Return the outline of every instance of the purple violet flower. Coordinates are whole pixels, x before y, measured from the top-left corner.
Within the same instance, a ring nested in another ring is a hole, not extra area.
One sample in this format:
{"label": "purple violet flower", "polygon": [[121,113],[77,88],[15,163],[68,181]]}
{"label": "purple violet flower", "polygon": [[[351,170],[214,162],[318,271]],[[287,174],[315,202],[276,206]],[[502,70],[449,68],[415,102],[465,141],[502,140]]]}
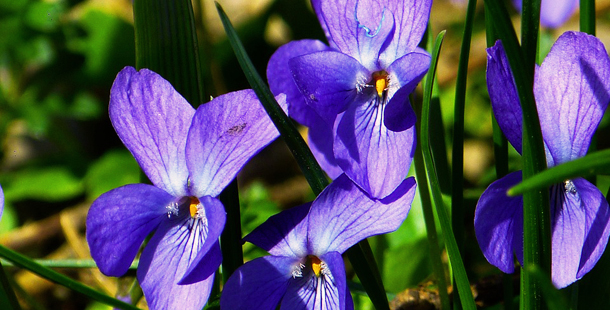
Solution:
{"label": "purple violet flower", "polygon": [[415,88],[429,67],[430,57],[425,51],[416,48],[426,28],[432,0],[312,0],[312,5],[329,42],[329,46],[317,40],[303,40],[290,42],[279,48],[269,61],[267,75],[271,90],[276,94],[286,92],[290,117],[309,127],[309,140],[312,151],[326,172],[332,179],[345,172],[350,179],[373,197],[382,198],[393,192],[407,175],[415,147],[415,115],[410,105],[408,96]]}
{"label": "purple violet flower", "polygon": [[268,251],[272,255],[255,259],[241,266],[229,279],[224,287],[220,303],[222,309],[274,309],[281,303],[280,309],[321,309],[334,310],[353,309],[353,302],[347,286],[343,260],[341,254],[356,243],[370,236],[394,231],[399,227],[406,217],[415,193],[416,186],[413,177],[403,181],[394,192],[382,200],[372,199],[345,176],[341,175],[332,183],[312,202],[282,212],[273,216],[243,239]]}
{"label": "purple violet flower", "polygon": [[[578,5],[579,1],[575,0],[541,0],[540,18],[540,22],[544,27],[551,28],[557,28],[564,24],[574,13]],[[517,10],[521,12],[522,10],[522,0],[513,0],[513,3]]]}
{"label": "purple violet flower", "polygon": [[[202,309],[209,296],[215,270],[219,267],[221,260],[218,238],[224,226],[226,214],[220,201],[216,198],[250,158],[279,135],[252,90],[239,91],[217,97],[195,110],[169,83],[156,73],[143,68],[139,72],[128,66],[118,74],[112,87],[109,108],[110,119],[118,135],[153,184],[130,184],[107,192],[94,201],[87,217],[87,238],[92,256],[103,273],[110,276],[121,276],[127,271],[145,238],[155,231],[141,254],[137,277],[151,309]],[[277,99],[285,107],[285,96]]]}
{"label": "purple violet flower", "polygon": [[[556,42],[541,66],[535,69],[534,91],[546,153],[548,168],[584,156],[587,152],[592,137],[610,100],[610,60],[602,43],[596,38],[585,33],[565,32]],[[601,192],[592,184],[581,177],[551,186],[550,191],[552,243],[552,281],[556,287],[562,288],[576,281],[593,268],[606,247],[610,233],[610,213],[609,206]],[[521,181],[521,171],[509,174],[491,184],[485,191],[478,202],[474,219],[476,236],[483,253],[489,262],[509,274],[514,271],[514,255],[523,265],[523,197],[507,197],[507,190]],[[517,151],[521,153],[522,125],[521,109],[515,85],[505,52],[499,40],[494,47],[488,49],[487,83],[494,113],[503,132]]]}

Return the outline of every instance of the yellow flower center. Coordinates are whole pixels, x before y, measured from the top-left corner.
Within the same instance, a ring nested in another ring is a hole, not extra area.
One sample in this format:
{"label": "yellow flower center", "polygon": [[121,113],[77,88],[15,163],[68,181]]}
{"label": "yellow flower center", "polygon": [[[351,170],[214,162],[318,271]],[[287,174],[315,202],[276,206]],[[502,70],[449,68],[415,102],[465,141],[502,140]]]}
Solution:
{"label": "yellow flower center", "polygon": [[192,218],[197,218],[197,216],[199,209],[200,202],[198,198],[196,197],[189,197],[190,199],[190,203],[189,207],[190,215]]}
{"label": "yellow flower center", "polygon": [[317,257],[312,255],[308,255],[307,257],[311,264],[312,269],[314,273],[317,277],[319,277],[323,268],[322,265],[322,261]]}
{"label": "yellow flower center", "polygon": [[375,88],[377,92],[380,97],[382,96],[385,90],[387,90],[389,82],[388,76],[387,72],[383,71],[381,71],[373,73],[373,80]]}

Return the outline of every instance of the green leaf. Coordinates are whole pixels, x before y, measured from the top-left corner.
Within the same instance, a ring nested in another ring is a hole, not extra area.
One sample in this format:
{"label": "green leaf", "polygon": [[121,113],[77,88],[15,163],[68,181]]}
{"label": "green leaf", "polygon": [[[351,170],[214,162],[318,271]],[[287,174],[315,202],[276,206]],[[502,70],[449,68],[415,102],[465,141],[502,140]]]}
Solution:
{"label": "green leaf", "polygon": [[114,307],[122,309],[137,310],[138,308],[106,295],[75,280],[40,265],[26,257],[3,246],[0,246],[0,257],[3,257],[15,265],[28,270],[46,279],[88,296],[93,299]]}
{"label": "green leaf", "polygon": [[141,173],[138,165],[134,158],[127,150],[122,149],[120,150],[112,150],[107,152],[99,159],[90,166],[85,176],[85,185],[87,189],[87,195],[90,200],[95,199],[105,192],[124,185],[139,182]]}
{"label": "green leaf", "polygon": [[0,305],[2,305],[3,309],[12,310],[20,310],[21,308],[14,291],[11,286],[5,273],[2,264],[0,264]]}
{"label": "green leaf", "polygon": [[200,74],[199,53],[192,6],[190,0],[160,0],[156,1],[144,0],[134,0],[134,21],[136,37],[136,65],[138,69],[147,68],[159,74],[172,84],[175,89],[190,103],[195,107],[206,101],[203,95],[203,85]]}
{"label": "green leaf", "polygon": [[16,172],[13,176],[10,182],[6,185],[5,194],[7,200],[15,201],[25,199],[35,199],[47,201],[60,201],[73,198],[82,193],[83,187],[82,181],[74,175],[68,168],[60,166],[36,169],[32,169]]}
{"label": "green leaf", "polygon": [[426,79],[423,102],[421,122],[422,130],[420,131],[424,161],[428,175],[434,203],[438,215],[446,245],[450,263],[456,280],[456,285],[460,293],[460,299],[463,309],[472,310],[476,309],[468,280],[456,241],[451,229],[451,221],[444,204],[435,169],[430,148],[429,131],[429,114],[432,92],[438,59],[445,32],[444,30],[436,37],[435,46],[433,50],[431,66]]}
{"label": "green leaf", "polygon": [[508,190],[508,196],[514,196],[521,195],[526,192],[547,188],[554,184],[561,183],[567,180],[577,177],[586,177],[594,175],[610,175],[610,149],[607,149],[589,154],[581,158],[555,166],[536,174],[529,178],[525,179],[520,183]]}

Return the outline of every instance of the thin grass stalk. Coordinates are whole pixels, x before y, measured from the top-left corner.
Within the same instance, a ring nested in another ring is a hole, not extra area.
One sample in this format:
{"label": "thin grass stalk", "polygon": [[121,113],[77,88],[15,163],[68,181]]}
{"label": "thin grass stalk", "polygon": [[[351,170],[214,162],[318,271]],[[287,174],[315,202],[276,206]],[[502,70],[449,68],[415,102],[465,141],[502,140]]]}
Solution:
{"label": "thin grass stalk", "polygon": [[20,310],[21,308],[14,291],[8,279],[3,267],[0,262],[0,288],[1,286],[0,295],[0,305],[3,305],[3,307],[7,307],[7,310]]}
{"label": "thin grass stalk", "polygon": [[596,9],[595,0],[580,0],[580,31],[596,36]]}
{"label": "thin grass stalk", "polygon": [[240,207],[237,181],[235,178],[222,192],[219,197],[225,208],[227,215],[225,226],[220,238],[222,254],[223,255],[222,270],[222,275],[223,283],[226,283],[229,278],[237,268],[243,265],[243,259],[242,236],[241,224]]}
{"label": "thin grass stalk", "polygon": [[[465,235],[464,228],[463,192],[464,136],[464,119],[468,68],[472,31],[477,0],[469,0],[467,10],[460,53],[456,83],[456,91],[454,107],[454,122],[453,135],[451,189],[451,200],[452,212],[451,210],[453,232],[457,243],[458,249],[462,252],[464,248],[464,239]],[[458,308],[460,297],[459,290],[454,293],[455,307]],[[452,276],[452,282],[456,281]]]}
{"label": "thin grass stalk", "polygon": [[36,263],[30,259],[5,247],[0,245],[0,256],[13,263],[14,265],[32,272],[43,278],[68,288],[72,290],[83,294],[93,299],[110,306],[122,309],[137,310],[138,308],[122,301],[106,295],[96,290],[66,276]]}
{"label": "thin grass stalk", "polygon": [[428,174],[432,196],[444,237],[450,264],[453,270],[456,280],[456,285],[461,295],[461,303],[463,309],[472,310],[476,309],[463,263],[456,241],[451,229],[451,221],[443,202],[439,186],[438,177],[436,173],[430,147],[429,134],[429,114],[433,83],[435,76],[438,58],[445,32],[443,30],[437,37],[435,41],[430,69],[426,78],[421,120],[422,128],[420,131],[420,137],[426,170]]}
{"label": "thin grass stalk", "polygon": [[[413,161],[415,169],[416,178],[419,192],[426,229],[426,233],[429,245],[430,259],[434,273],[436,277],[441,305],[441,309],[451,309],[451,305],[447,289],[448,288],[444,270],[436,227],[432,203],[426,173],[421,144],[418,138]],[[414,104],[414,108],[417,116],[417,132],[421,132],[421,119],[422,109],[419,104]]]}

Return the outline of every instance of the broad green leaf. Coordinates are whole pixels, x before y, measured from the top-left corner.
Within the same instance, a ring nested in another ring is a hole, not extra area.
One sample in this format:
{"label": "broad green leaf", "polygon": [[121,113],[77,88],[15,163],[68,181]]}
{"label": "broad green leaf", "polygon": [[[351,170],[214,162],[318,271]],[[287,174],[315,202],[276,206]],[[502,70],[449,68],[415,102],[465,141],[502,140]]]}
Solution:
{"label": "broad green leaf", "polygon": [[5,196],[7,200],[15,201],[25,199],[34,199],[48,201],[59,201],[69,199],[75,197],[83,192],[83,184],[81,180],[70,171],[67,167],[58,166],[46,167],[38,169],[31,169],[15,172],[10,181],[6,186],[5,191]]}
{"label": "broad green leaf", "polygon": [[104,193],[115,188],[128,184],[139,182],[141,173],[138,165],[134,158],[127,150],[122,149],[120,150],[112,150],[107,152],[100,158],[90,166],[85,176],[85,183],[88,198],[92,200]]}

